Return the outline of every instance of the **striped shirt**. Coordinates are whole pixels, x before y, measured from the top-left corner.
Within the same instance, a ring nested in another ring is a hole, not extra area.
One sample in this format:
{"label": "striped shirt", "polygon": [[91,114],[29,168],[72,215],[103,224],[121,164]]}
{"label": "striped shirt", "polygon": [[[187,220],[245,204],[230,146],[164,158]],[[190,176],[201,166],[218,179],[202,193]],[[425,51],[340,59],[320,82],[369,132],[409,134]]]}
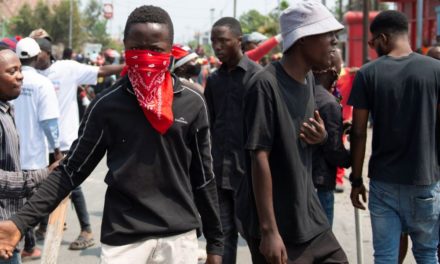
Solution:
{"label": "striped shirt", "polygon": [[0,101],[0,220],[8,219],[20,209],[23,206],[25,199],[38,184],[48,176],[48,170],[46,169],[24,172],[21,171],[19,149],[19,137],[15,126],[13,106],[8,103],[9,102]]}

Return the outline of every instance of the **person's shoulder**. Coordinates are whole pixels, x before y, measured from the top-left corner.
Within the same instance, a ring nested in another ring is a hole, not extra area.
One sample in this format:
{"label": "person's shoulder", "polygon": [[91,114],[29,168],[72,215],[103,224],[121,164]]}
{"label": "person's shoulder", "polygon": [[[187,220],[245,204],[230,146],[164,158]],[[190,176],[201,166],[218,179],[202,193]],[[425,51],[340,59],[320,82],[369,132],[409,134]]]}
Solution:
{"label": "person's shoulder", "polygon": [[253,73],[257,72],[263,68],[261,65],[252,60],[247,57],[247,55],[244,56],[247,58],[247,62],[245,63],[247,63],[248,71],[255,72]]}
{"label": "person's shoulder", "polygon": [[36,71],[23,71],[24,78],[30,80],[29,84],[33,85],[35,87],[51,87],[53,90],[53,85],[49,78],[48,78],[42,74]]}
{"label": "person's shoulder", "polygon": [[190,102],[196,103],[201,105],[205,105],[205,100],[203,94],[196,85],[186,80],[178,79],[175,84],[176,85],[175,90],[180,92],[186,97],[192,97]]}
{"label": "person's shoulder", "polygon": [[358,73],[364,74],[368,74],[370,72],[374,71],[375,68],[379,66],[384,62],[385,58],[385,56],[382,56],[370,61],[363,65],[362,66],[359,70]]}
{"label": "person's shoulder", "polygon": [[193,90],[200,93],[201,94],[203,94],[203,90],[204,90],[203,86],[198,83],[188,81],[188,80],[183,78],[179,78],[180,84],[181,86],[185,86],[185,87]]}
{"label": "person's shoulder", "polygon": [[41,74],[36,72],[35,74],[36,82],[37,80],[39,82],[39,86],[47,88],[55,89],[53,87],[53,84],[49,78]]}
{"label": "person's shoulder", "polygon": [[123,97],[123,95],[130,92],[134,94],[129,88],[129,84],[128,77],[125,76],[117,81],[110,88],[106,89],[105,89],[97,95],[93,101],[97,104],[104,105],[109,105],[110,107],[116,103],[121,101]]}
{"label": "person's shoulder", "polygon": [[250,94],[256,94],[260,93],[266,95],[264,96],[272,97],[275,86],[278,85],[277,82],[276,76],[274,71],[276,70],[273,65],[268,65],[258,71],[257,71],[249,81],[246,86],[247,95],[250,96]]}
{"label": "person's shoulder", "polygon": [[254,75],[251,80],[251,82],[262,84],[266,84],[263,86],[266,86],[270,84],[274,85],[276,80],[276,72],[277,70],[274,64],[270,64],[263,68],[260,68]]}
{"label": "person's shoulder", "polygon": [[440,71],[440,67],[439,69],[440,64],[440,60],[432,58],[432,57],[416,53],[414,53],[413,56],[413,60],[417,63],[421,63],[423,64],[418,66],[422,66],[435,67],[433,68]]}

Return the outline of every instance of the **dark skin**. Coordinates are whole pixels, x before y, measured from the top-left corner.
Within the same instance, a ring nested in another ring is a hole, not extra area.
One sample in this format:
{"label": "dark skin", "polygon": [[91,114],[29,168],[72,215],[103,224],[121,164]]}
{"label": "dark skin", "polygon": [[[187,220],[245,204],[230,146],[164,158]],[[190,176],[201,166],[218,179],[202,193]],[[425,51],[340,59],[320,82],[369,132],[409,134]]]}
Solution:
{"label": "dark skin", "polygon": [[217,26],[212,28],[211,37],[212,47],[217,58],[227,67],[228,71],[233,70],[238,64],[243,56],[243,53],[241,49],[241,41],[242,37],[234,33],[229,27],[225,26]]}
{"label": "dark skin", "polygon": [[5,101],[16,99],[20,95],[23,78],[21,71],[21,65],[20,61],[14,52],[10,50],[1,50],[0,53],[0,100]]}
{"label": "dark skin", "polygon": [[427,54],[427,56],[431,57],[435,59],[440,60],[440,48],[439,46],[435,46],[435,47],[430,48]]}
{"label": "dark skin", "polygon": [[[157,52],[170,53],[172,46],[172,40],[167,25],[155,23],[139,23],[137,24],[133,24],[130,28],[126,38],[124,40],[124,45],[126,50],[141,49],[145,49]],[[4,258],[8,258],[12,256],[12,252],[18,243],[21,237],[21,233],[13,222],[8,220],[8,221],[0,221],[0,257]],[[222,257],[217,255],[208,254],[206,264],[222,264]]]}
{"label": "dark skin", "polygon": [[[353,108],[353,122],[351,132],[351,146],[352,168],[352,177],[355,179],[362,177],[362,171],[365,154],[365,149],[367,137],[367,128],[369,112],[367,109],[359,109]],[[371,48],[375,49],[379,56],[385,55],[398,58],[407,56],[412,53],[407,33],[397,33],[393,34],[377,33],[372,33],[372,39],[368,42]],[[352,188],[350,196],[353,206],[359,209],[365,210],[366,208],[364,204],[367,200],[366,187],[363,185],[359,187]],[[363,203],[359,200],[361,196]]]}
{"label": "dark skin", "polygon": [[[282,264],[287,263],[288,259],[286,248],[280,235],[274,215],[272,179],[269,163],[270,152],[265,150],[259,150],[251,152],[252,179],[255,199],[260,224],[261,236],[260,251],[268,263],[275,264]],[[334,52],[337,41],[335,32],[323,34],[314,36],[306,37],[297,41],[294,45],[283,57],[281,64],[285,71],[294,79],[301,83],[305,82],[306,76],[312,67],[323,68],[328,68],[331,64],[331,58]],[[311,145],[321,143],[325,141],[327,135],[323,121],[320,117],[318,112],[315,112],[315,116],[304,123],[301,129],[300,138],[305,142]]]}

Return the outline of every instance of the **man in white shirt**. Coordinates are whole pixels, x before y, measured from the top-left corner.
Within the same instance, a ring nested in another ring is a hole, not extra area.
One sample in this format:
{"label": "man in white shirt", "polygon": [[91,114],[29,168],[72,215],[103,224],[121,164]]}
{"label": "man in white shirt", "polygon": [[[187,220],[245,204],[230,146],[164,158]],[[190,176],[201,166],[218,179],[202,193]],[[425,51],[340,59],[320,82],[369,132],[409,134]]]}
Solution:
{"label": "man in white shirt", "polygon": [[[36,67],[40,73],[49,78],[53,84],[58,98],[60,113],[59,123],[60,131],[60,148],[63,153],[67,152],[74,141],[77,139],[79,126],[79,117],[77,99],[77,88],[81,85],[96,85],[98,77],[102,77],[117,74],[122,70],[123,65],[107,65],[100,67],[85,65],[72,60],[67,60],[53,61],[51,51],[52,50],[51,43],[48,38],[37,38],[36,40],[42,51],[39,55]],[[80,250],[92,246],[94,243],[88,214],[86,206],[85,199],[80,187],[77,187],[72,193],[72,199],[81,227],[81,232],[77,240],[71,243],[69,248],[73,250]],[[37,232],[44,235],[45,230],[45,226],[40,224],[40,228]]]}
{"label": "man in white shirt", "polygon": [[[59,113],[58,102],[52,83],[48,78],[38,73],[35,67],[38,55],[41,51],[39,46],[35,40],[31,38],[24,38],[17,43],[16,50],[16,54],[20,59],[22,66],[23,82],[21,94],[17,99],[13,101],[15,108],[15,121],[20,137],[20,160],[23,171],[33,171],[45,168],[49,165],[48,156],[48,144],[55,152],[57,161],[62,158],[59,141],[58,122]],[[35,247],[35,237],[31,229],[25,235],[25,240],[24,249],[21,254],[23,259],[30,258],[35,259],[41,257],[41,251]]]}

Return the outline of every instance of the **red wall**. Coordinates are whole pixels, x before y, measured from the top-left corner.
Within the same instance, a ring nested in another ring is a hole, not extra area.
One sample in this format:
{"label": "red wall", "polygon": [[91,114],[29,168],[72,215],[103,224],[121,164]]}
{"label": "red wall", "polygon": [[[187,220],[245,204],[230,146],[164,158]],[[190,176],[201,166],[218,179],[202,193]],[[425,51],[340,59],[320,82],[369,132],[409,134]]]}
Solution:
{"label": "red wall", "polygon": [[[363,36],[363,16],[362,12],[349,11],[345,14],[344,19],[346,23],[347,27],[347,42],[346,46],[348,55],[347,67],[358,67],[362,66],[363,62],[362,46]],[[369,48],[368,47],[369,52],[369,56],[368,56],[370,60],[377,58],[377,55],[375,51]],[[370,23],[379,12],[370,12],[369,17]],[[371,37],[369,32],[369,38]]]}

